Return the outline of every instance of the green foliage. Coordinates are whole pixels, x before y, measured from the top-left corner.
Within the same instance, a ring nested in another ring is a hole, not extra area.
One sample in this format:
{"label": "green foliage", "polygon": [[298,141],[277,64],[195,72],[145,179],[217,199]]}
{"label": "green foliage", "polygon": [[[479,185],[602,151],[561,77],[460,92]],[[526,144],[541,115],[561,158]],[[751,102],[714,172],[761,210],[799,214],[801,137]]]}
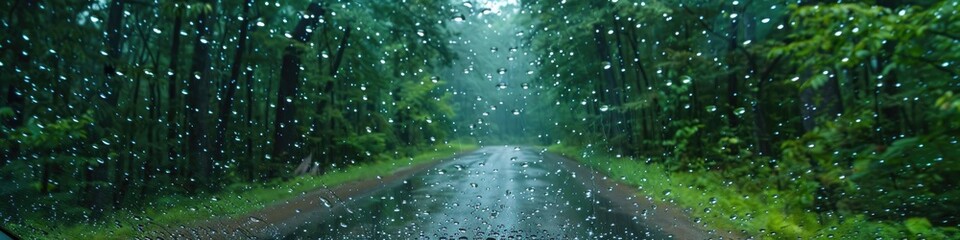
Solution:
{"label": "green foliage", "polygon": [[[753,218],[730,221],[720,229],[747,229],[769,238],[887,238],[891,237],[944,239],[956,236],[958,195],[960,170],[955,166],[960,123],[956,62],[960,60],[960,46],[955,32],[960,32],[960,10],[955,1],[805,1],[794,4],[771,1],[736,2],[670,0],[666,1],[572,2],[528,1],[524,3],[533,14],[526,23],[539,30],[529,40],[542,62],[537,75],[545,83],[557,83],[550,93],[562,113],[553,114],[559,126],[570,126],[553,133],[563,137],[559,142],[595,146],[646,161],[631,161],[593,156],[591,150],[573,153],[601,169],[629,169],[620,175],[646,189],[649,183],[631,180],[631,173],[650,179],[648,162],[667,173],[671,186],[647,192],[654,197],[664,190],[692,189],[731,203],[750,202],[723,211],[724,215],[744,216],[746,209],[761,209]],[[606,121],[609,115],[589,110],[610,100],[609,91],[621,94],[623,103],[613,108],[632,129]],[[621,63],[605,66],[613,69],[615,86],[603,81],[604,71],[596,62],[606,57]],[[683,195],[677,201],[695,209],[703,208],[704,197]],[[625,132],[601,133],[612,125]],[[609,57],[597,50],[610,45]]]}
{"label": "green foliage", "polygon": [[[403,168],[423,164],[427,164],[444,159],[459,153],[475,150],[478,146],[468,143],[452,143],[436,146],[415,156],[404,159],[385,159],[356,165],[322,175],[296,178],[289,181],[274,181],[257,184],[236,184],[217,194],[187,195],[168,195],[151,202],[152,207],[141,210],[120,211],[92,224],[83,224],[55,226],[45,229],[35,228],[47,224],[32,221],[13,225],[10,229],[28,239],[37,238],[70,238],[109,239],[126,239],[142,237],[143,231],[163,230],[171,227],[182,226],[210,219],[243,215],[320,188],[332,187],[348,182],[390,175]],[[141,231],[140,226],[146,226]]]}
{"label": "green foliage", "polygon": [[77,143],[87,138],[87,127],[94,122],[89,112],[79,117],[72,119],[60,119],[53,122],[45,124],[34,118],[27,120],[23,127],[19,129],[11,135],[11,140],[19,142],[32,151],[46,151],[58,149],[66,145]]}
{"label": "green foliage", "polygon": [[[448,16],[437,14],[453,7],[450,1],[420,0],[410,3],[367,0],[321,5],[327,9],[319,26],[308,30],[312,40],[302,44],[287,37],[302,18],[301,13],[310,1],[284,0],[246,5],[244,0],[209,1],[179,0],[148,4],[142,1],[83,1],[3,1],[0,61],[0,177],[4,182],[0,194],[14,198],[0,205],[5,223],[40,232],[66,222],[103,228],[102,215],[140,213],[160,202],[172,208],[202,204],[199,196],[237,193],[228,191],[284,179],[293,159],[274,156],[277,132],[281,127],[298,129],[302,134],[288,151],[302,151],[326,170],[414,156],[450,139],[453,110],[447,90],[427,77],[436,75],[456,57],[448,45],[455,35],[445,26]],[[282,61],[288,46],[293,46],[298,54],[297,91],[288,99],[280,99]],[[278,102],[290,101],[297,110],[291,125],[276,126]],[[211,59],[211,66],[195,72],[187,72],[201,58]],[[123,5],[118,26],[113,24],[112,3]],[[104,36],[116,32],[121,36],[116,49]],[[194,212],[173,223],[211,216]],[[197,19],[202,12],[211,18],[201,26]],[[198,39],[197,27],[203,27],[210,32]],[[196,52],[198,44],[207,46],[209,53]],[[390,105],[394,96],[406,99]],[[209,84],[208,90],[192,88]],[[208,101],[191,102],[197,96]],[[247,211],[263,205],[240,208]]]}
{"label": "green foliage", "polygon": [[673,205],[686,209],[694,209],[690,213],[691,217],[701,220],[705,227],[713,229],[736,229],[744,231],[745,235],[763,239],[822,239],[840,236],[858,239],[876,238],[937,239],[951,239],[960,233],[954,227],[936,227],[924,218],[910,218],[900,222],[880,222],[867,220],[867,214],[822,215],[806,210],[807,206],[797,205],[798,199],[794,198],[798,192],[812,197],[812,190],[805,190],[798,185],[781,188],[768,188],[762,191],[749,190],[714,172],[692,172],[671,170],[662,164],[613,157],[596,153],[594,148],[562,144],[550,146],[549,151],[569,157],[605,174],[612,179],[616,179],[636,187],[642,197],[651,197],[660,204],[668,206]]}

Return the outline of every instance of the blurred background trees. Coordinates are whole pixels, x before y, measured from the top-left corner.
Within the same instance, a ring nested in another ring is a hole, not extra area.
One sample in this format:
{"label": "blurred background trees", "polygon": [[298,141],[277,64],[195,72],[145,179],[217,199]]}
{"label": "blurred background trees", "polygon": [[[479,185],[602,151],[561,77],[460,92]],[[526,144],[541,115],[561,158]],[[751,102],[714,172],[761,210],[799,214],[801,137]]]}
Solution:
{"label": "blurred background trees", "polygon": [[448,96],[439,89],[445,82],[429,80],[455,57],[445,42],[455,35],[444,27],[447,17],[434,14],[451,5],[445,1],[417,1],[406,3],[387,1],[324,1],[288,0],[275,1],[241,0],[214,1],[196,0],[160,1],[124,0],[100,1],[15,1],[2,2],[0,76],[2,133],[1,194],[9,197],[0,205],[3,218],[31,221],[92,220],[118,209],[142,207],[148,199],[171,194],[210,193],[229,185],[269,181],[286,177],[307,156],[311,155],[321,171],[376,160],[409,156],[432,144],[446,141],[451,129],[441,122],[453,116]]}
{"label": "blurred background trees", "polygon": [[957,63],[960,52],[956,32],[960,31],[960,8],[955,1],[806,1],[792,2],[756,0],[734,1],[551,1],[523,1],[539,70],[536,75],[540,84],[560,83],[550,92],[559,106],[552,116],[561,127],[551,132],[567,143],[598,144],[612,154],[634,156],[662,164],[678,172],[717,172],[743,191],[782,197],[785,201],[798,203],[795,212],[814,211],[827,215],[862,214],[873,220],[926,221],[935,226],[955,227],[960,223],[958,207],[958,134],[960,129],[954,93],[960,89]]}

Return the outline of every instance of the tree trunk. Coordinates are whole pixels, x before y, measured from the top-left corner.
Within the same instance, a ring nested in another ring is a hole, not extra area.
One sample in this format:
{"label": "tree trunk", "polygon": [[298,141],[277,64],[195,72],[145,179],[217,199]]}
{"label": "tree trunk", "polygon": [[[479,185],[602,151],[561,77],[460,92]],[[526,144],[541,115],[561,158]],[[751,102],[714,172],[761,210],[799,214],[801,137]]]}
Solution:
{"label": "tree trunk", "polygon": [[[635,32],[632,28],[627,28],[632,30],[627,32],[630,39],[628,43],[632,51],[634,56],[638,60],[634,61],[636,65],[635,73],[637,76],[636,84],[641,98],[637,100],[643,100],[643,94],[650,85],[650,80],[648,76],[643,63],[639,60],[640,56],[640,50],[638,46],[637,39]],[[647,117],[648,107],[639,109],[641,125],[641,139],[640,141],[641,151],[646,151],[646,145],[644,142],[647,138],[651,136],[651,128]]]}
{"label": "tree trunk", "polygon": [[[15,129],[20,128],[23,124],[25,101],[24,95],[15,83],[11,83],[7,90],[7,94],[4,105],[12,110],[14,116],[2,119],[4,126],[9,129]],[[21,153],[20,144],[16,141],[11,141],[10,148],[2,150],[4,159],[0,161],[0,169],[9,161],[14,161],[20,158]],[[0,173],[0,179],[4,179],[6,175]],[[0,137],[6,137],[6,136],[0,133]]]}
{"label": "tree trunk", "polygon": [[[285,48],[281,68],[281,76],[279,80],[275,127],[275,139],[272,154],[273,158],[280,159],[279,162],[284,164],[294,162],[296,157],[296,151],[293,147],[298,140],[300,134],[295,120],[297,113],[295,101],[296,101],[300,83],[300,73],[301,61],[300,56],[303,51],[300,47],[290,44]],[[311,35],[308,29],[315,29],[325,11],[318,2],[313,2],[308,5],[307,15],[303,16],[291,34],[293,40],[303,43],[308,42]],[[276,172],[278,169],[271,169],[270,172]]]}
{"label": "tree trunk", "polygon": [[765,90],[766,82],[770,80],[770,75],[782,59],[782,57],[776,57],[760,75],[758,79],[756,98],[756,102],[754,106],[754,112],[755,136],[757,140],[759,150],[758,155],[765,156],[772,154],[773,149],[771,145],[772,140],[769,136],[769,128],[766,119],[766,114],[764,106],[766,97]]}
{"label": "tree trunk", "polygon": [[[616,32],[615,39],[617,51],[618,68],[620,79],[617,91],[617,101],[618,105],[626,101],[624,97],[628,96],[625,85],[627,80],[626,63],[624,54],[623,37],[622,28],[619,20],[614,20],[614,29]],[[634,124],[623,124],[624,131],[626,131],[627,143],[631,152],[636,147],[634,130],[633,128]],[[625,119],[627,112],[615,111],[616,119]],[[614,123],[616,126],[620,126],[621,124],[619,121]]]}
{"label": "tree trunk", "polygon": [[[612,58],[610,52],[610,48],[606,39],[603,26],[599,24],[594,24],[594,39],[596,42],[597,49],[601,62],[603,68],[601,74],[603,81],[599,90],[604,98],[602,101],[601,105],[615,106],[619,105],[619,92],[617,88],[617,81],[614,75],[614,69],[612,66]],[[603,131],[606,137],[612,136],[613,132],[612,130],[613,124],[617,122],[616,116],[613,114],[608,114],[608,117],[602,119],[608,119],[604,125],[606,125],[610,128],[603,128]]]}
{"label": "tree trunk", "polygon": [[726,66],[728,71],[727,78],[727,104],[726,113],[729,127],[735,132],[739,124],[739,120],[735,112],[738,105],[738,88],[739,83],[737,75],[738,74],[734,67],[739,64],[734,59],[734,53],[737,47],[738,41],[737,35],[739,34],[738,25],[739,25],[737,21],[731,21],[730,39],[728,40],[727,59],[729,59]]}
{"label": "tree trunk", "polygon": [[339,70],[347,45],[351,32],[351,28],[349,24],[346,27],[344,34],[342,38],[338,49],[334,61],[331,66],[330,75],[335,78]]}
{"label": "tree trunk", "polygon": [[220,105],[217,125],[216,128],[217,133],[213,150],[216,160],[223,161],[225,146],[225,142],[227,129],[231,120],[233,104],[242,67],[249,27],[249,7],[253,4],[252,0],[245,0],[243,7],[243,11],[241,25],[238,42],[231,66],[230,76],[227,83],[224,87],[225,95]]}
{"label": "tree trunk", "polygon": [[188,124],[188,160],[196,166],[195,171],[190,174],[198,180],[189,184],[189,191],[211,187],[212,161],[209,154],[208,122],[209,116],[211,73],[210,47],[207,39],[210,35],[209,20],[210,11],[203,11],[198,15],[195,25],[197,29],[197,37],[194,43],[194,50],[192,60],[190,80],[188,82],[188,94],[187,101],[188,109],[186,113]]}
{"label": "tree trunk", "polygon": [[[180,46],[181,42],[180,33],[182,31],[183,13],[182,8],[178,8],[176,12],[171,39],[170,58],[168,69],[167,95],[168,99],[166,116],[167,132],[166,140],[167,152],[167,161],[168,165],[165,167],[175,168],[177,162],[180,162],[177,156],[177,149],[178,143],[177,139],[178,117],[178,109],[181,107],[179,99],[180,90],[177,84],[179,80],[177,73],[180,57]],[[174,170],[173,175],[179,174]]]}
{"label": "tree trunk", "polygon": [[[116,76],[116,64],[120,58],[122,18],[123,18],[124,6],[122,0],[115,0],[110,3],[108,15],[108,20],[106,28],[106,45],[108,56],[108,60],[104,67],[104,91],[106,91],[105,104],[100,108],[108,110],[105,113],[100,115],[102,119],[98,121],[104,129],[113,127],[113,116],[117,111],[116,107],[118,102],[119,90],[119,86],[114,77]],[[107,158],[103,163],[94,166],[91,174],[94,187],[91,190],[88,197],[90,201],[93,218],[100,218],[110,209],[111,197],[111,184],[108,183],[109,179],[109,168],[111,159]],[[90,139],[96,141],[105,137],[95,132]]]}

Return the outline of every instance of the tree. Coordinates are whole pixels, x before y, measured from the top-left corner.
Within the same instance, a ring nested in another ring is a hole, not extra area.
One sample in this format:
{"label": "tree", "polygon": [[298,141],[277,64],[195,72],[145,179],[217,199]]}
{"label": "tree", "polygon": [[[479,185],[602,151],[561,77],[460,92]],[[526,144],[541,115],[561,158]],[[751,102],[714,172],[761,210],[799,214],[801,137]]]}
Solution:
{"label": "tree", "polygon": [[296,154],[297,142],[300,137],[300,132],[296,125],[297,108],[296,104],[300,83],[300,73],[301,61],[300,56],[303,52],[302,47],[295,44],[302,44],[309,41],[312,30],[316,28],[325,11],[318,2],[313,2],[308,5],[307,10],[289,36],[294,42],[289,43],[284,50],[282,65],[280,70],[281,74],[278,91],[275,127],[275,140],[272,153],[282,163],[294,163],[299,155]]}

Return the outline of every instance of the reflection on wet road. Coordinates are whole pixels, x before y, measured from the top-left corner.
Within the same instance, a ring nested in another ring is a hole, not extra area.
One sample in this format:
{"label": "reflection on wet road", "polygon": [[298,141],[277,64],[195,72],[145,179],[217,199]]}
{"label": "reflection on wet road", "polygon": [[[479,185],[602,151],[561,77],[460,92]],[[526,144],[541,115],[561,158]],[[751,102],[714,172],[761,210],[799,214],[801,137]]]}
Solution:
{"label": "reflection on wet road", "polygon": [[540,149],[508,147],[486,147],[480,150],[443,163],[432,169],[417,174],[407,180],[387,186],[378,192],[347,201],[320,222],[307,223],[299,227],[288,239],[472,239],[545,238],[662,239],[663,235],[642,226],[642,220],[612,210],[611,202],[598,195],[588,176],[578,176],[561,162],[545,160]]}

